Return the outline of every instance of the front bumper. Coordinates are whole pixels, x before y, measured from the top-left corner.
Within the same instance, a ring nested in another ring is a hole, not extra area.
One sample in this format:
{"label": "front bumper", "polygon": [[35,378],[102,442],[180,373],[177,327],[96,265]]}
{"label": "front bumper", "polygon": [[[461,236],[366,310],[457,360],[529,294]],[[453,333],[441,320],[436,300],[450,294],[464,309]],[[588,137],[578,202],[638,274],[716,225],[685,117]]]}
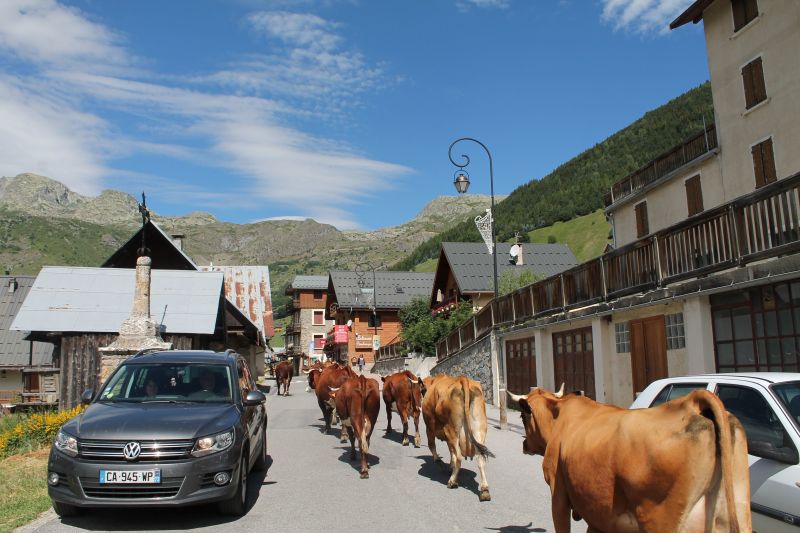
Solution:
{"label": "front bumper", "polygon": [[[48,465],[48,473],[57,472],[61,481],[55,486],[48,485],[48,493],[52,500],[75,506],[89,508],[116,507],[139,507],[148,506],[171,507],[227,500],[236,495],[238,475],[239,477],[241,446],[234,446],[229,450],[204,457],[165,462],[129,462],[85,460],[78,457],[70,457],[54,449],[51,450]],[[161,484],[99,484],[99,474],[100,470],[142,470],[161,469]],[[223,486],[217,486],[213,481],[214,474],[224,471],[229,472],[231,481]]]}

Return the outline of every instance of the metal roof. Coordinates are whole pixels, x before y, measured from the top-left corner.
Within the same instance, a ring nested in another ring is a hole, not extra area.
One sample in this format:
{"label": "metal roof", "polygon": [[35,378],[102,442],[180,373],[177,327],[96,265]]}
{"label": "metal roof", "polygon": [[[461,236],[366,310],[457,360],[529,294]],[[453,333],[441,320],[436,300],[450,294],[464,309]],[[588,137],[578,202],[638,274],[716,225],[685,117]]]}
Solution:
{"label": "metal roof", "polygon": [[425,273],[394,271],[374,271],[377,287],[376,296],[373,300],[373,271],[357,272],[351,271],[330,271],[330,279],[339,307],[366,308],[371,308],[374,300],[377,309],[396,309],[408,304],[415,297],[429,298],[433,285],[435,273]]}
{"label": "metal roof", "polygon": [[[10,328],[14,330],[70,332],[118,332],[122,322],[130,316],[133,300],[136,270],[119,268],[44,267],[40,272]],[[213,334],[219,311],[222,292],[223,274],[216,272],[199,272],[184,270],[164,270],[152,269],[151,274],[151,317],[162,324],[166,333],[197,334]]]}
{"label": "metal roof", "polygon": [[[462,294],[493,292],[493,274],[492,257],[484,243],[444,242],[441,248]],[[497,243],[497,251],[495,255],[498,267],[498,278],[507,270],[518,272],[522,270],[530,270],[544,278],[557,274],[578,264],[574,254],[566,244],[542,244],[524,243],[520,245],[523,251],[523,266],[509,263],[509,253],[512,243]]]}
{"label": "metal roof", "polygon": [[269,270],[268,266],[207,266],[198,268],[202,272],[222,272],[224,276],[224,288],[226,298],[242,312],[261,332],[267,338],[273,338],[274,332],[273,310],[271,296]]}
{"label": "metal roof", "polygon": [[325,290],[328,288],[328,276],[322,275],[317,276],[309,275],[296,275],[292,282],[291,287],[293,289]]}
{"label": "metal roof", "polygon": [[[51,366],[54,347],[52,343],[25,341],[26,331],[11,331],[10,327],[21,306],[34,283],[35,277],[31,276],[0,276],[0,367],[44,366]],[[10,284],[15,279],[16,285],[14,291],[10,290]]]}

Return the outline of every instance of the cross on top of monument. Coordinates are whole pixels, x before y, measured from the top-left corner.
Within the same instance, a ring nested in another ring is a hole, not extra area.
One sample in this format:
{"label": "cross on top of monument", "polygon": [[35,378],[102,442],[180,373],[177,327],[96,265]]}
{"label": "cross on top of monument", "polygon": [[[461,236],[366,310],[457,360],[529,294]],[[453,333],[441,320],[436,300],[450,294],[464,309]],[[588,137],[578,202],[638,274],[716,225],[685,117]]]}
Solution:
{"label": "cross on top of monument", "polygon": [[147,224],[150,220],[150,212],[146,205],[146,197],[144,192],[142,192],[142,202],[138,205],[138,209],[142,217],[142,221],[141,246],[137,251],[138,256],[145,256],[149,255],[150,251],[146,246],[145,233],[145,228]]}

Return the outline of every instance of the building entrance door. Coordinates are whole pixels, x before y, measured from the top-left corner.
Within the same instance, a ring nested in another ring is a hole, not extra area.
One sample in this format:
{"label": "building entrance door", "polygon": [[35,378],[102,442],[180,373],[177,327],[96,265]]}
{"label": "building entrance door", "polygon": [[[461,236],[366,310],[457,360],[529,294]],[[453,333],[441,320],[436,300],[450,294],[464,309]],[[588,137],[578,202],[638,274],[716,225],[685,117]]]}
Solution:
{"label": "building entrance door", "polygon": [[587,327],[553,334],[554,358],[554,380],[556,388],[560,387],[561,383],[565,383],[565,391],[570,392],[578,390],[582,390],[586,396],[596,400],[593,354],[592,327]]}
{"label": "building entrance door", "polygon": [[631,362],[632,368],[632,381],[634,395],[643,390],[650,383],[655,380],[668,377],[666,349],[666,335],[664,314],[652,317],[630,321]]}
{"label": "building entrance door", "polygon": [[534,337],[506,341],[505,350],[507,376],[507,389],[516,394],[527,394],[531,388],[537,385],[536,370],[535,341]]}

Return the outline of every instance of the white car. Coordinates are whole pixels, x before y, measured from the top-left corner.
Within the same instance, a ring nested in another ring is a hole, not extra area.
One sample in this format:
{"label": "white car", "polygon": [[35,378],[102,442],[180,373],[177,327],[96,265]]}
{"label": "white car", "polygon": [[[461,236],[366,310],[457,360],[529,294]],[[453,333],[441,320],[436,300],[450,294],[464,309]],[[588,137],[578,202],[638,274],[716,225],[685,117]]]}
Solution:
{"label": "white car", "polygon": [[653,407],[686,394],[697,388],[704,388],[718,395],[725,405],[726,409],[740,420],[747,435],[750,471],[751,503],[753,530],[760,532],[785,532],[800,533],[800,444],[800,373],[737,373],[699,375],[668,378],[654,381],[641,392],[630,407],[635,408]]}

